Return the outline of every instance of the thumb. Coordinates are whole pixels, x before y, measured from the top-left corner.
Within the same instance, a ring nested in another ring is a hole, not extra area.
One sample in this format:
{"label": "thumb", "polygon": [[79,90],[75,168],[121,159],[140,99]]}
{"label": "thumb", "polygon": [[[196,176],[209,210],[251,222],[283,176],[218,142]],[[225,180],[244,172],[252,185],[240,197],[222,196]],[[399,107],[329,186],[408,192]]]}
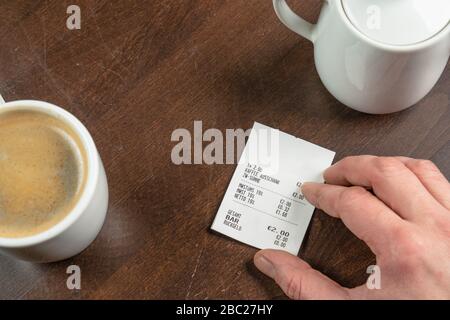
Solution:
{"label": "thumb", "polygon": [[276,282],[290,299],[314,299],[322,300],[329,299],[333,300],[350,299],[348,289],[342,287],[318,271],[312,268],[304,261],[295,256],[283,251],[273,250],[261,250],[254,256],[254,263],[259,270],[276,281]]}

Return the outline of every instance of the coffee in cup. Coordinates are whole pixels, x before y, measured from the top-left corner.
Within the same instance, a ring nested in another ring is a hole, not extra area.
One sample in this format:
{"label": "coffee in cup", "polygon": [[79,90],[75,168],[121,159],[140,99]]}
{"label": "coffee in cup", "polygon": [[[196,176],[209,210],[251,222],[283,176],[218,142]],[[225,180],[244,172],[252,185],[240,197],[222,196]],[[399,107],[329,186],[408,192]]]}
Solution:
{"label": "coffee in cup", "polygon": [[25,100],[6,102],[0,99],[0,254],[27,261],[40,263],[59,261],[72,257],[87,248],[99,234],[106,217],[109,196],[106,172],[92,137],[86,127],[74,116],[60,107],[43,101]]}
{"label": "coffee in cup", "polygon": [[71,126],[56,117],[42,112],[27,110],[0,112],[0,237],[15,238],[31,236],[49,229],[65,218],[72,210],[78,201],[86,185],[87,165],[86,152],[80,139]]}

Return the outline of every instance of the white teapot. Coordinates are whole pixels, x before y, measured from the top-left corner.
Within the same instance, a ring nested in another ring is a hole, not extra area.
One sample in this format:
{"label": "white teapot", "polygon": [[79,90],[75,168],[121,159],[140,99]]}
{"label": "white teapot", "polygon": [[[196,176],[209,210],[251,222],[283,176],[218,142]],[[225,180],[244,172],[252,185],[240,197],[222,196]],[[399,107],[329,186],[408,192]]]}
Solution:
{"label": "white teapot", "polygon": [[438,80],[446,66],[450,55],[450,0],[325,0],[317,25],[307,22],[292,11],[284,0],[273,0],[275,11],[282,22],[293,31],[313,42],[316,67],[324,85],[339,101],[352,108],[366,113],[379,114],[396,112],[407,108],[415,104],[429,93]]}

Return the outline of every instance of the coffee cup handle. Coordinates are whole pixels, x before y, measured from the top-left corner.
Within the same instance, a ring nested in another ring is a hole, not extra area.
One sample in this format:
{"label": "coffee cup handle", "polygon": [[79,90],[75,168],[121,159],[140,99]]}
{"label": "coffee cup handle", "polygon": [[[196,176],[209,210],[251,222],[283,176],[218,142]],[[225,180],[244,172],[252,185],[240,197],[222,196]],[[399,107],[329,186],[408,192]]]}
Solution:
{"label": "coffee cup handle", "polygon": [[5,102],[5,101],[1,95],[0,93],[0,105],[4,104]]}
{"label": "coffee cup handle", "polygon": [[297,15],[292,10],[288,5],[285,0],[273,0],[273,5],[276,13],[281,22],[294,32],[311,41],[314,42],[314,35],[315,25],[310,23]]}

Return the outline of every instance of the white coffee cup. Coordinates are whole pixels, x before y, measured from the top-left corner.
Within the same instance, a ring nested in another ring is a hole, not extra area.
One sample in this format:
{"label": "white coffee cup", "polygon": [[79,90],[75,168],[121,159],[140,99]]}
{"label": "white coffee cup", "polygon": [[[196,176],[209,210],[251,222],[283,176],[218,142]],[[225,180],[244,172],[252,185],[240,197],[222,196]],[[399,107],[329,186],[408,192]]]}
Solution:
{"label": "white coffee cup", "polygon": [[47,114],[54,116],[63,121],[73,129],[80,139],[87,155],[87,179],[86,184],[78,202],[68,215],[61,221],[46,231],[32,236],[21,238],[0,238],[0,253],[22,260],[41,263],[58,261],[66,259],[78,254],[90,245],[98,235],[104,223],[108,205],[108,188],[106,174],[101,160],[93,140],[88,131],[78,119],[65,110],[55,105],[46,102],[29,100],[14,101],[1,104],[3,100],[0,95],[0,113],[17,110],[30,110]]}
{"label": "white coffee cup", "polygon": [[407,108],[415,104],[428,94],[438,80],[446,66],[450,55],[450,0],[325,0],[317,25],[307,22],[292,11],[284,0],[273,0],[275,10],[280,20],[291,30],[313,42],[316,68],[324,85],[339,101],[352,108],[366,113],[379,114],[396,112]]}

